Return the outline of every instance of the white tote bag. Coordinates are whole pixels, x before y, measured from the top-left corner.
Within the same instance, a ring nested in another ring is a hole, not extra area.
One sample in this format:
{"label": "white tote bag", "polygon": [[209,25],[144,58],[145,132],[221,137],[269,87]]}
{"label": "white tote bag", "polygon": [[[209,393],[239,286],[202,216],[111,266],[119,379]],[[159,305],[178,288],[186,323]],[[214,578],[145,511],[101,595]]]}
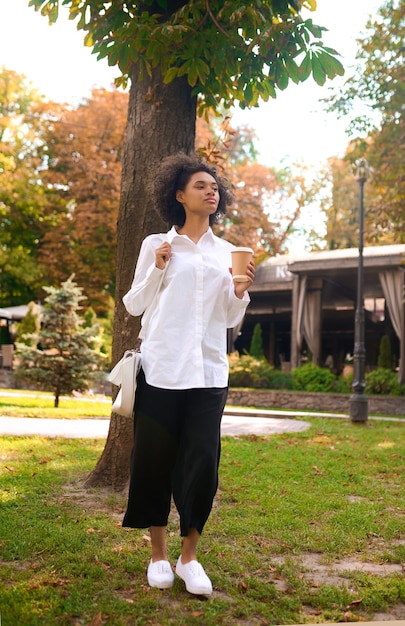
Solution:
{"label": "white tote bag", "polygon": [[117,363],[108,376],[108,380],[115,385],[121,387],[112,406],[112,411],[118,414],[129,418],[133,417],[133,413],[137,383],[137,378],[141,365],[141,353],[137,350],[126,350],[121,360]]}

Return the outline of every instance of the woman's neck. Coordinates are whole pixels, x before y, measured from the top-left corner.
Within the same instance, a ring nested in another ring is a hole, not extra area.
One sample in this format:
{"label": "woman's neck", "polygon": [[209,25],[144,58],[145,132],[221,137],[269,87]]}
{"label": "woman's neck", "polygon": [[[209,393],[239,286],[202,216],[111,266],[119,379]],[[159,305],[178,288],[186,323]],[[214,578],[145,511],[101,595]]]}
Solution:
{"label": "woman's neck", "polygon": [[178,234],[187,235],[194,243],[198,243],[201,238],[207,231],[209,227],[209,220],[199,221],[186,221],[181,228],[177,229]]}

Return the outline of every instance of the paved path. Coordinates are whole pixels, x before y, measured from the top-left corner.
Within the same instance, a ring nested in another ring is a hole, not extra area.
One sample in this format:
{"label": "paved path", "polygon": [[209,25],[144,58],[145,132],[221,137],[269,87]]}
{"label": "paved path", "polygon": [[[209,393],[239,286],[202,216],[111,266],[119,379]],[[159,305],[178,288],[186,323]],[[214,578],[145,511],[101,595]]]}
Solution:
{"label": "paved path", "polygon": [[[109,423],[109,418],[101,419],[78,419],[72,420],[64,419],[16,418],[0,416],[0,435],[15,435],[20,436],[29,435],[35,435],[51,437],[82,438],[107,438]],[[304,431],[310,427],[309,422],[288,418],[264,417],[254,415],[244,414],[232,415],[227,413],[222,419],[221,435],[226,436],[232,436],[252,434],[259,435],[276,433]]]}

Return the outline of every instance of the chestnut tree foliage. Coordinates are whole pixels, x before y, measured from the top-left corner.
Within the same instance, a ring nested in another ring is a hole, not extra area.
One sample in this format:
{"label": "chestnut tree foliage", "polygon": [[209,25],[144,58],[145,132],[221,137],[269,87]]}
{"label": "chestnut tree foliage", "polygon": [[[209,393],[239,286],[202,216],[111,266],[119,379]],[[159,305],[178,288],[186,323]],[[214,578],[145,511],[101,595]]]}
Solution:
{"label": "chestnut tree foliage", "polygon": [[[133,346],[139,329],[139,320],[129,318],[122,304],[122,297],[130,286],[142,240],[147,234],[168,228],[158,215],[149,210],[149,187],[163,157],[181,150],[188,153],[195,149],[196,113],[223,106],[229,107],[237,103],[242,107],[257,106],[260,100],[267,100],[288,86],[289,81],[302,82],[312,75],[318,85],[344,71],[335,51],[324,46],[321,39],[324,29],[302,15],[303,8],[316,9],[316,0],[188,0],[154,0],[111,2],[96,0],[30,0],[29,4],[42,12],[51,22],[56,20],[61,5],[68,9],[70,16],[85,33],[85,43],[92,48],[99,59],[104,58],[120,69],[119,85],[131,82],[123,161],[121,191],[117,228],[115,331],[113,345],[113,360],[117,361],[126,349]],[[132,425],[123,418],[113,414],[106,446],[101,458],[88,481],[88,485],[107,485],[120,490],[127,483],[130,453],[132,446]]]}
{"label": "chestnut tree foliage", "polygon": [[302,19],[301,8],[316,9],[316,0],[258,0],[254,1],[194,0],[154,0],[114,2],[101,2],[97,0],[30,0],[29,4],[48,17],[51,23],[57,19],[60,5],[68,7],[70,17],[77,20],[77,26],[86,32],[85,44],[93,48],[99,59],[107,57],[110,65],[117,65],[122,73],[119,83],[124,85],[132,75],[133,65],[137,63],[136,81],[140,80],[155,67],[159,67],[164,82],[169,83],[184,75],[192,88],[191,96],[199,96],[201,109],[209,108],[216,109],[222,102],[227,108],[237,102],[243,107],[256,106],[260,99],[265,100],[276,96],[276,89],[286,89],[290,80],[296,83],[306,80],[311,74],[318,84],[323,85],[326,79],[343,73],[343,68],[336,56],[338,52],[323,45],[321,39],[325,28],[314,24],[312,18]]}

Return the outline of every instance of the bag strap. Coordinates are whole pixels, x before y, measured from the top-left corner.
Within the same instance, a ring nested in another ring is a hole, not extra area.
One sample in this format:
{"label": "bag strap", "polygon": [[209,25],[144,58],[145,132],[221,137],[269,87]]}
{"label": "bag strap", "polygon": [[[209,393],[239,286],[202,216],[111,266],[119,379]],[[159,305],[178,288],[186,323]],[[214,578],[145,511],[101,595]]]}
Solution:
{"label": "bag strap", "polygon": [[133,350],[127,350],[111,371],[108,377],[109,382],[110,382],[117,386],[121,385],[124,378],[126,374],[126,372],[131,371],[127,368],[134,368],[134,362],[136,363],[139,358],[139,353],[137,357],[137,351]]}

